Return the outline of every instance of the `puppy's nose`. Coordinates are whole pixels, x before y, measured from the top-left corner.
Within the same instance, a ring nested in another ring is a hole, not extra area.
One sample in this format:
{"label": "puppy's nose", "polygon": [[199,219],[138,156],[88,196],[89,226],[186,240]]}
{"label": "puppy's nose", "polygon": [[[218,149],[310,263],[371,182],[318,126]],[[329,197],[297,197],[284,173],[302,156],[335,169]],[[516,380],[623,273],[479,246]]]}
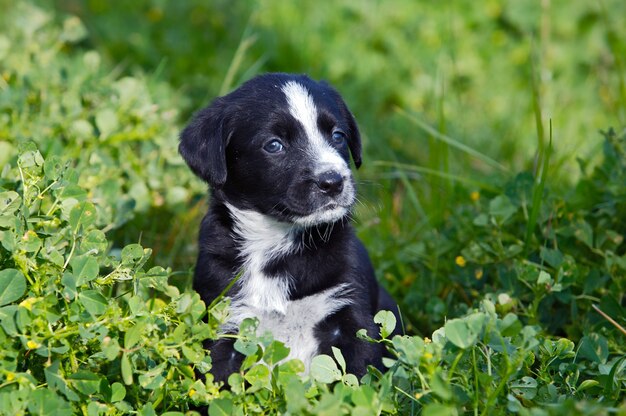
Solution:
{"label": "puppy's nose", "polygon": [[337,172],[333,171],[329,171],[323,173],[319,175],[316,181],[316,185],[318,186],[321,191],[331,196],[339,195],[343,189],[343,179],[341,175]]}

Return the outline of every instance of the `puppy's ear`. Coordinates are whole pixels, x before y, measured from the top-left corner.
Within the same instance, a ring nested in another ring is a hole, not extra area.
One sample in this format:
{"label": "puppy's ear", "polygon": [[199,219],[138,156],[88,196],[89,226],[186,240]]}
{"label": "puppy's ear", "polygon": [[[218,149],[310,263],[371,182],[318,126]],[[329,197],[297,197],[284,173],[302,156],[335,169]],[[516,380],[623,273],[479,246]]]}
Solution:
{"label": "puppy's ear", "polygon": [[344,105],[346,117],[348,122],[349,132],[348,146],[352,155],[353,160],[355,165],[357,169],[361,166],[362,160],[362,151],[361,138],[360,134],[355,118],[345,105]]}
{"label": "puppy's ear", "polygon": [[179,151],[182,156],[194,173],[215,188],[219,188],[225,184],[227,175],[226,156],[226,147],[230,138],[230,133],[227,129],[226,110],[224,105],[218,100],[208,107],[196,113],[187,127],[182,131],[180,136]]}

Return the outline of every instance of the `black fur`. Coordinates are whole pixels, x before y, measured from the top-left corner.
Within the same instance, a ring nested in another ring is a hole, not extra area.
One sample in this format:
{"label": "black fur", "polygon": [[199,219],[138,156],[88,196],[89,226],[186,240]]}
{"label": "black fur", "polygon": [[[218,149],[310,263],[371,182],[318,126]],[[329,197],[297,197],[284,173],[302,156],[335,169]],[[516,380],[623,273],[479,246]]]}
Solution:
{"label": "black fur", "polygon": [[[211,186],[211,205],[201,224],[199,238],[199,252],[194,278],[194,288],[207,304],[213,301],[226,287],[242,267],[239,245],[233,234],[233,220],[225,202],[241,209],[252,210],[283,222],[292,222],[294,218],[310,214],[328,202],[330,197],[316,188],[316,178],[303,147],[307,142],[301,124],[289,114],[287,101],[281,88],[289,81],[296,81],[307,88],[318,110],[317,128],[327,136],[336,128],[346,133],[347,143],[334,146],[343,159],[349,162],[350,154],[357,168],[361,163],[361,140],[355,120],[338,93],[325,83],[314,81],[303,75],[268,74],[252,79],[228,95],[218,98],[208,107],[198,112],[181,134],[180,153],[194,172]],[[356,331],[364,327],[370,336],[376,336],[378,330],[372,319],[377,310],[386,309],[397,313],[397,306],[378,284],[366,250],[355,235],[347,215],[330,224],[319,224],[298,228],[293,238],[305,241],[303,249],[268,262],[262,272],[276,280],[288,274],[295,280],[289,295],[291,300],[301,299],[342,283],[350,283],[352,303],[329,316],[315,327],[315,337],[319,345],[319,353],[331,354],[331,345],[340,348],[346,360],[348,372],[363,376],[369,363],[381,368],[382,346],[356,339]],[[213,366],[212,372],[216,379],[222,381],[238,370],[243,357],[232,349],[232,341],[222,340],[207,346],[211,351]],[[281,157],[262,152],[263,144],[279,136],[289,152]],[[239,286],[234,285],[228,296],[236,296]]]}

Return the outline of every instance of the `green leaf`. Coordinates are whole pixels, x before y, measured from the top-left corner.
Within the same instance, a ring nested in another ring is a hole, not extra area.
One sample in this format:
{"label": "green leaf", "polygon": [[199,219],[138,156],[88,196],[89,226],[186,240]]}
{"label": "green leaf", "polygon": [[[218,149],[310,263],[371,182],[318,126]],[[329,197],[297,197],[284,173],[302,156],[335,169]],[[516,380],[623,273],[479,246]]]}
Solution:
{"label": "green leaf", "polygon": [[50,390],[45,388],[39,388],[30,393],[27,403],[29,412],[32,414],[40,416],[72,416],[73,412],[68,403],[59,396]]}
{"label": "green leaf", "polygon": [[430,382],[430,386],[434,394],[440,397],[442,400],[447,401],[452,398],[452,392],[449,384],[444,380],[440,371],[436,371],[431,378]]}
{"label": "green leaf", "polygon": [[311,362],[310,369],[310,374],[312,378],[320,382],[328,384],[341,379],[341,373],[337,367],[336,362],[330,356],[322,354],[314,357]]}
{"label": "green leaf", "polygon": [[410,366],[419,366],[421,358],[424,352],[424,340],[416,336],[410,337],[406,335],[402,336],[395,336],[392,340],[393,346],[399,354],[399,358],[404,362]]}
{"label": "green leaf", "polygon": [[69,216],[69,223],[71,228],[74,233],[77,233],[80,227],[86,228],[91,225],[96,221],[96,211],[95,207],[92,203],[88,202],[80,202],[71,209]]}
{"label": "green leaf", "polygon": [[60,157],[55,155],[47,157],[44,163],[44,173],[46,178],[53,181],[58,179],[62,175],[65,165]]}
{"label": "green leaf", "polygon": [[338,363],[343,373],[347,372],[346,371],[346,363],[342,353],[341,350],[333,346],[332,345],[331,349],[336,362]]}
{"label": "green leaf", "polygon": [[593,333],[582,338],[579,345],[578,356],[582,358],[586,358],[595,363],[600,364],[605,364],[608,358],[609,354],[608,342],[606,338],[597,334]]}
{"label": "green leaf", "polygon": [[305,368],[303,362],[299,359],[291,359],[287,361],[280,364],[278,373],[280,378],[286,378],[297,375],[304,372]]}
{"label": "green leaf", "polygon": [[90,395],[95,393],[98,391],[101,379],[99,376],[89,371],[82,370],[68,376],[68,379],[74,386],[78,391],[86,395]]}
{"label": "green leaf", "polygon": [[574,232],[574,236],[580,241],[590,248],[593,248],[593,230],[590,224],[584,221],[580,221],[580,222],[576,224],[576,228]]}
{"label": "green leaf", "polygon": [[438,403],[430,403],[423,407],[422,416],[454,416],[458,415],[458,411],[454,406]]}
{"label": "green leaf", "polygon": [[209,413],[208,411],[209,416],[231,416],[233,413],[233,403],[231,399],[227,398],[218,398],[210,402],[209,409]]}
{"label": "green leaf", "polygon": [[122,263],[128,265],[133,264],[139,260],[144,256],[144,250],[142,246],[138,244],[131,244],[126,246],[122,249],[121,256]]}
{"label": "green leaf", "polygon": [[268,367],[262,364],[258,364],[253,367],[244,375],[244,379],[254,387],[254,388],[265,387],[269,389],[271,388],[270,383],[270,372]]}
{"label": "green leaf", "polygon": [[352,400],[355,405],[370,408],[376,399],[376,392],[371,386],[367,385],[363,385],[353,391],[351,395]]}
{"label": "green leaf", "polygon": [[97,112],[95,117],[96,125],[100,133],[100,139],[106,139],[113,132],[118,129],[119,125],[118,117],[115,112],[111,109],[106,108]]}
{"label": "green leaf", "polygon": [[69,388],[66,382],[63,378],[59,372],[60,362],[59,360],[55,360],[52,364],[44,369],[44,373],[46,381],[51,389],[59,391],[66,396],[69,400],[74,401],[78,401],[79,397],[76,393]]}
{"label": "green leaf", "polygon": [[24,151],[18,156],[18,166],[28,169],[33,168],[38,168],[44,165],[44,160],[39,150],[37,150],[35,145],[31,141],[30,145],[26,145],[32,149]]}
{"label": "green leaf", "polygon": [[496,219],[499,224],[505,223],[517,210],[517,208],[506,195],[499,195],[490,201],[489,208],[489,213]]}
{"label": "green leaf", "polygon": [[381,310],[376,314],[374,318],[374,322],[381,326],[380,333],[382,338],[386,338],[393,333],[397,322],[395,316],[391,311]]}
{"label": "green leaf", "polygon": [[36,232],[32,230],[28,230],[22,237],[18,242],[18,248],[29,253],[33,253],[38,252],[42,245],[42,241],[39,237]]}
{"label": "green leaf", "polygon": [[540,285],[552,284],[553,282],[552,278],[549,273],[546,272],[542,270],[539,273],[537,280],[537,284]]}
{"label": "green leaf", "polygon": [[510,387],[512,391],[516,396],[521,397],[528,400],[532,400],[536,396],[537,392],[537,381],[531,377],[525,376],[520,379],[511,383]]}
{"label": "green leaf", "polygon": [[126,395],[126,391],[125,386],[118,382],[116,382],[111,385],[112,394],[111,395],[111,402],[113,403],[118,402],[124,399]]}
{"label": "green leaf", "polygon": [[446,322],[444,326],[446,336],[449,341],[458,347],[464,349],[468,348],[477,342],[478,333],[471,329],[465,321],[460,319],[453,319]]}
{"label": "green leaf", "polygon": [[23,296],[26,290],[26,280],[21,271],[10,268],[0,271],[0,306],[8,304],[17,300]]}
{"label": "green leaf", "polygon": [[285,346],[282,342],[276,340],[271,342],[269,346],[265,350],[264,354],[263,359],[270,367],[276,364],[281,360],[287,357],[289,353],[289,348]]}
{"label": "green leaf", "polygon": [[159,388],[164,384],[166,380],[161,374],[141,374],[138,378],[139,383],[141,387],[147,390],[155,390]]}
{"label": "green leaf", "polygon": [[124,336],[124,346],[126,349],[130,349],[134,347],[139,341],[144,332],[146,325],[144,321],[138,321],[134,326],[127,330]]}
{"label": "green leaf", "polygon": [[99,267],[96,259],[90,256],[86,255],[78,256],[72,258],[70,262],[72,269],[73,274],[78,280],[76,285],[82,285],[98,277],[99,271]]}
{"label": "green leaf", "polygon": [[552,267],[556,269],[561,266],[564,260],[564,255],[559,250],[546,248],[547,247],[541,247],[540,251],[540,255],[542,259]]}
{"label": "green leaf", "polygon": [[121,349],[118,340],[114,338],[106,337],[101,344],[101,349],[103,353],[108,361],[112,361],[116,359]]}
{"label": "green leaf", "polygon": [[122,378],[125,384],[128,385],[132,385],[133,383],[133,373],[130,361],[128,356],[127,353],[123,353],[121,360],[121,370]]}
{"label": "green leaf", "polygon": [[96,290],[85,290],[79,293],[78,297],[81,303],[90,314],[94,316],[98,316],[104,313],[107,309],[108,303],[105,297]]}
{"label": "green leaf", "polygon": [[291,376],[284,386],[285,395],[284,394],[288,412],[295,415],[304,414],[303,410],[308,406],[308,401],[305,395],[306,391],[304,385],[300,379],[294,376]]}
{"label": "green leaf", "polygon": [[85,235],[84,235],[80,241],[81,243],[81,251],[84,253],[92,251],[96,254],[101,254],[105,253],[108,246],[108,243],[105,235],[102,231],[98,230],[91,230]]}
{"label": "green leaf", "polygon": [[152,404],[153,403],[148,402],[141,408],[137,414],[140,416],[157,416],[157,415]]}
{"label": "green leaf", "polygon": [[[15,248],[17,244],[15,240],[15,236],[12,231],[0,231],[0,240],[2,243],[2,247],[4,247],[8,252],[12,252]],[[8,215],[10,216],[0,217],[0,227],[6,227],[11,228],[15,227],[15,222],[18,218],[12,215]],[[9,221],[6,224],[4,221],[5,219]]]}
{"label": "green leaf", "polygon": [[15,319],[15,315],[19,306],[14,304],[12,305],[8,305],[0,308],[0,325],[9,336],[16,336],[18,335]]}
{"label": "green leaf", "polygon": [[581,392],[588,389],[599,385],[600,383],[596,380],[589,379],[583,381],[576,390],[576,392]]}
{"label": "green leaf", "polygon": [[77,282],[75,277],[71,273],[66,271],[63,275],[61,279],[61,283],[63,287],[63,291],[64,297],[68,299],[68,300],[72,300],[76,297],[77,293]]}
{"label": "green leaf", "polygon": [[19,209],[21,202],[21,196],[17,192],[11,191],[6,191],[4,192],[0,192],[0,215],[10,215]]}
{"label": "green leaf", "polygon": [[203,360],[204,358],[204,353],[203,351],[199,351],[186,345],[183,345],[182,348],[183,355],[191,362],[195,364]]}

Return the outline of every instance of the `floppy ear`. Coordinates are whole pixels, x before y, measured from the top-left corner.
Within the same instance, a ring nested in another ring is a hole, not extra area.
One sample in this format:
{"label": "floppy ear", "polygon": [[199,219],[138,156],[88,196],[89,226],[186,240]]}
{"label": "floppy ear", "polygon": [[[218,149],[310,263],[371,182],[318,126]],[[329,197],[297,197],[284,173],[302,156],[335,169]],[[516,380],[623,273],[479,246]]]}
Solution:
{"label": "floppy ear", "polygon": [[196,113],[190,123],[180,134],[179,152],[194,173],[215,188],[220,188],[226,182],[227,172],[225,151],[230,135],[225,126],[225,107],[217,100],[210,106]]}
{"label": "floppy ear", "polygon": [[348,121],[349,133],[348,146],[352,155],[353,160],[355,165],[357,169],[361,166],[362,160],[362,149],[360,133],[355,119],[351,112],[347,108],[344,103],[345,115]]}

